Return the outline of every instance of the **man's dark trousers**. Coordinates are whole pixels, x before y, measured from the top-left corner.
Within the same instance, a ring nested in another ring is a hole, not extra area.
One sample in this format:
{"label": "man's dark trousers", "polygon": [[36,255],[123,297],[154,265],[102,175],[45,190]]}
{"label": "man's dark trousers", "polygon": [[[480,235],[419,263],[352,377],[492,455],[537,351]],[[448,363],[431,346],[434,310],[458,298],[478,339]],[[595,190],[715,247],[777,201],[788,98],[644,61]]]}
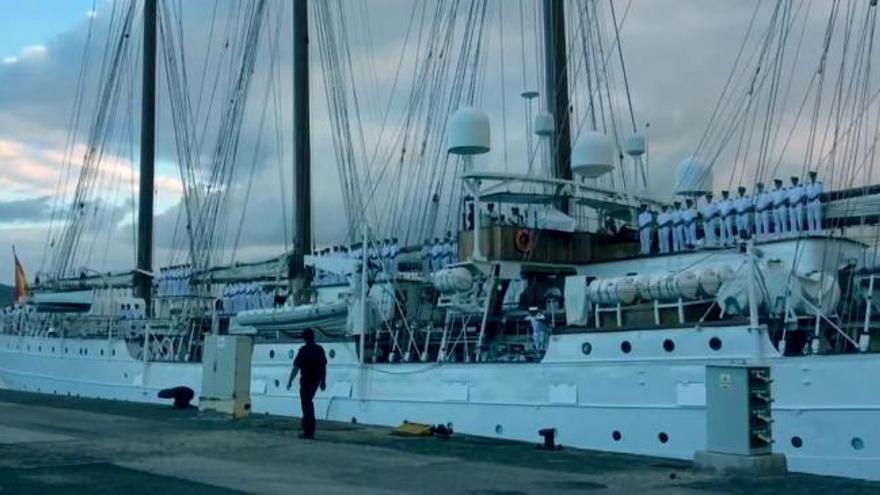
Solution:
{"label": "man's dark trousers", "polygon": [[315,412],[314,408],[313,399],[319,386],[318,383],[313,384],[301,382],[300,391],[300,395],[302,411],[302,423],[303,436],[309,438],[313,438],[315,434],[316,426]]}

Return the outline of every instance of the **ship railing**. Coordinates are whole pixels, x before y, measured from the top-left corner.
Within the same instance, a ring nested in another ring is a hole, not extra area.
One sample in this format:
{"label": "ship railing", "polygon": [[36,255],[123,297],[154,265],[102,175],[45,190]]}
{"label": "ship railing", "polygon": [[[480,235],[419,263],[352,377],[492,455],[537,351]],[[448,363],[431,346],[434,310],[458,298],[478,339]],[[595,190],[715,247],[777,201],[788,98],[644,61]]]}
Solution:
{"label": "ship railing", "polygon": [[187,328],[183,331],[178,330],[171,332],[163,331],[162,327],[153,328],[148,322],[140,338],[129,341],[130,345],[129,351],[134,359],[141,360],[145,362],[190,362],[200,357],[201,341],[201,334],[196,320],[190,320]]}
{"label": "ship railing", "polygon": [[[613,325],[619,328],[631,326],[643,326],[650,321],[655,326],[669,325],[669,321],[663,318],[663,314],[668,314],[671,309],[674,313],[674,318],[679,325],[693,324],[698,325],[704,322],[710,316],[715,304],[715,298],[706,298],[688,299],[680,297],[671,299],[646,301],[630,304],[617,303],[611,304],[604,304],[594,303],[592,313],[593,324],[596,330],[608,327],[606,315],[610,315]],[[650,311],[652,315],[639,324],[627,323],[627,314],[641,312]],[[699,318],[688,318],[688,308],[703,308],[707,308]]]}
{"label": "ship railing", "polygon": [[477,326],[473,325],[476,316],[469,314],[462,314],[458,315],[448,314],[442,333],[440,345],[437,356],[437,362],[451,361],[458,346],[462,346],[464,361],[469,363],[472,359],[472,353],[479,353],[478,345],[479,339]]}
{"label": "ship railing", "polygon": [[875,303],[873,299],[873,293],[875,289],[875,282],[878,274],[872,272],[868,276],[868,289],[863,295],[866,306],[864,320],[859,339],[859,349],[863,352],[870,350],[871,336],[871,321],[873,314]]}

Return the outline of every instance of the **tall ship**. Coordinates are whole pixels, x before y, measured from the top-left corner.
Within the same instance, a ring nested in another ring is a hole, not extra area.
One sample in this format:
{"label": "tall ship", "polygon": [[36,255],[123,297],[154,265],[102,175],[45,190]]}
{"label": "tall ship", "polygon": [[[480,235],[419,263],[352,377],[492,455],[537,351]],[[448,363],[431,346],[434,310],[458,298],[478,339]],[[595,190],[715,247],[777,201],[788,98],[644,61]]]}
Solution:
{"label": "tall ship", "polygon": [[[0,335],[0,388],[112,400],[160,402],[159,390],[186,386],[203,398],[225,341],[245,350],[235,363],[246,367],[236,405],[257,414],[299,415],[299,396],[285,387],[302,330],[313,327],[329,358],[327,388],[315,396],[318,418],[387,426],[409,421],[451,425],[457,433],[534,442],[540,430],[555,429],[557,441],[571,447],[684,459],[708,448],[712,367],[753,367],[768,390],[752,397],[766,409],[752,418],[747,440],[752,448],[784,454],[791,471],[880,480],[880,319],[876,308],[880,191],[873,174],[880,122],[874,48],[876,1],[758,2],[710,119],[679,166],[653,170],[647,128],[636,120],[622,40],[629,5],[589,0],[426,2],[410,3],[398,61],[362,58],[380,38],[370,31],[371,3],[252,0],[215,4],[202,58],[191,62],[183,33],[192,20],[180,4],[161,0],[114,1],[89,42],[107,41],[98,61],[84,56],[71,125],[71,143],[88,143],[59,183],[65,194],[53,219],[42,268],[14,307],[4,310]],[[133,269],[107,272],[91,268],[120,214],[106,198],[125,180],[132,180]],[[293,163],[277,163],[281,193],[276,218],[249,218],[244,205],[277,193],[252,187],[262,145],[241,139],[244,126],[254,127]],[[182,192],[176,220],[155,213],[158,135],[172,135]],[[311,131],[320,125],[333,139],[320,145],[337,163],[332,183],[343,199],[329,214],[311,207],[328,183],[313,180]],[[265,258],[244,255],[241,240],[246,222],[270,223],[283,232],[284,248]],[[499,116],[483,111],[488,73],[504,78],[523,73],[500,87]],[[334,223],[340,238],[321,244],[314,241],[316,222]],[[662,174],[674,175],[674,190],[662,194],[650,185]],[[512,135],[521,135],[525,157],[507,157]],[[278,82],[292,57],[292,96]],[[309,111],[323,96],[328,118],[316,122]],[[369,86],[381,79],[393,88],[386,102]],[[500,167],[486,167],[484,154],[504,149]],[[524,134],[506,126],[514,112],[523,113]],[[129,156],[137,175],[120,170],[119,156]],[[806,46],[820,16],[820,46]],[[321,78],[310,75],[310,57],[318,54]],[[292,126],[279,125],[292,100]],[[291,44],[282,40],[291,23]]]}

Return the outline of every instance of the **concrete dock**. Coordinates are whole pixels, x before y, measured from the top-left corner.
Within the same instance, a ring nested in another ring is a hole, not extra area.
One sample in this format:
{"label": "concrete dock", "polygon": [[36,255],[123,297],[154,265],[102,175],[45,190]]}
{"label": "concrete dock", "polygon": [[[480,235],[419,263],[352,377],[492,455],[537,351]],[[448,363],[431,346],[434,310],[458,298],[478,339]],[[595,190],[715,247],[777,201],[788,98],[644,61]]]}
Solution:
{"label": "concrete dock", "polygon": [[795,474],[762,480],[722,478],[693,470],[690,462],[576,450],[543,451],[526,444],[455,435],[451,439],[398,437],[385,428],[338,423],[319,422],[318,440],[300,440],[298,420],[258,415],[236,421],[191,410],[174,410],[169,407],[0,391],[0,494],[37,493],[122,493],[217,494],[228,493],[305,494],[374,494],[433,493],[445,494],[618,493],[685,494],[880,493],[880,483]]}

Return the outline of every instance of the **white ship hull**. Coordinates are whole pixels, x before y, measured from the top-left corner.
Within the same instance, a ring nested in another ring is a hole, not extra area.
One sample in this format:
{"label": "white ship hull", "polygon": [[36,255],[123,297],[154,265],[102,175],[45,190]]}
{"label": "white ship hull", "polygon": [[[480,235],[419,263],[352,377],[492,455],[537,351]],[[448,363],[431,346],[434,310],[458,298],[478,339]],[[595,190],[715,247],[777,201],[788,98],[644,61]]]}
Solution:
{"label": "white ship hull", "polygon": [[[705,449],[705,364],[761,361],[773,367],[774,451],[784,453],[791,471],[880,480],[880,383],[880,356],[871,354],[780,358],[764,335],[741,327],[554,335],[543,363],[429,363],[358,365],[353,343],[324,344],[330,358],[327,390],[318,394],[316,408],[320,418],[380,425],[397,425],[406,420],[431,423],[451,423],[458,433],[536,442],[539,428],[556,427],[560,444],[576,447],[691,460],[695,451]],[[157,403],[156,391],[179,384],[200,390],[201,364],[146,363],[129,358],[124,344],[95,340],[57,339],[0,335],[0,386],[16,390]],[[295,344],[260,344],[255,346],[252,367],[251,395],[253,412],[295,416],[299,414],[298,396],[285,388]],[[712,336],[721,339],[722,349],[713,352],[707,345]],[[633,350],[625,355],[619,347],[624,340],[630,341]],[[675,349],[667,353],[662,344],[667,338],[674,341]],[[581,352],[584,341],[592,344],[589,356]]]}

